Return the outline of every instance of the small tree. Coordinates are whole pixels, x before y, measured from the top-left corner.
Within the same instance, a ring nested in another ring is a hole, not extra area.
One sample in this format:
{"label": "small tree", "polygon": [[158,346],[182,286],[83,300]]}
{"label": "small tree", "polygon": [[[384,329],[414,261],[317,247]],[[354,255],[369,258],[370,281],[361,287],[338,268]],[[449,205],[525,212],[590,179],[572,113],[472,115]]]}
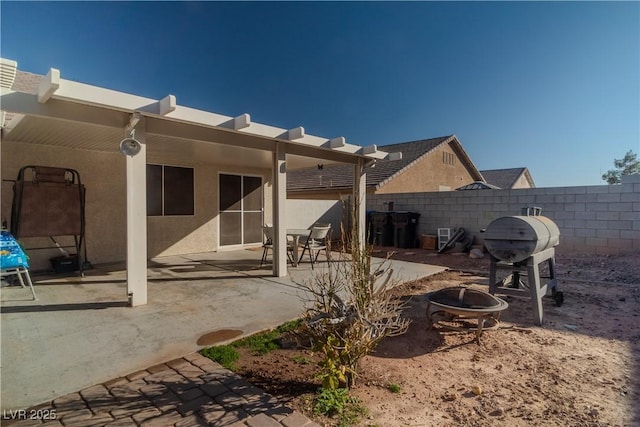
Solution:
{"label": "small tree", "polygon": [[602,175],[602,179],[609,184],[617,184],[621,183],[621,176],[636,174],[640,173],[640,160],[637,159],[637,155],[630,150],[625,155],[623,159],[614,159],[614,165],[616,169],[613,169]]}
{"label": "small tree", "polygon": [[406,303],[390,292],[395,283],[392,277],[393,270],[389,268],[388,261],[374,267],[371,261],[371,246],[361,248],[355,220],[348,239],[343,239],[342,246],[348,250],[331,262],[328,268],[317,274],[308,282],[302,285],[306,292],[306,331],[315,349],[324,356],[320,366],[323,388],[335,390],[341,387],[350,387],[354,385],[360,359],[370,352],[386,337],[404,334],[411,322],[401,315]]}

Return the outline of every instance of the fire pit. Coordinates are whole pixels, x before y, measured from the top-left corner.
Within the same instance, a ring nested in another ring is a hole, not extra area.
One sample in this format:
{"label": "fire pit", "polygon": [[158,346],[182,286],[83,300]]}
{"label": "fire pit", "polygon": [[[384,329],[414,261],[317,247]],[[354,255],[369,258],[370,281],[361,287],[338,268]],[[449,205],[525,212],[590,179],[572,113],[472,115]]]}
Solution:
{"label": "fire pit", "polygon": [[[483,291],[462,287],[451,287],[426,294],[427,305],[426,312],[428,326],[430,330],[435,324],[449,330],[460,331],[467,331],[476,330],[476,340],[479,345],[483,330],[498,329],[500,312],[508,308],[508,302]],[[467,319],[477,319],[477,325],[468,325]]]}

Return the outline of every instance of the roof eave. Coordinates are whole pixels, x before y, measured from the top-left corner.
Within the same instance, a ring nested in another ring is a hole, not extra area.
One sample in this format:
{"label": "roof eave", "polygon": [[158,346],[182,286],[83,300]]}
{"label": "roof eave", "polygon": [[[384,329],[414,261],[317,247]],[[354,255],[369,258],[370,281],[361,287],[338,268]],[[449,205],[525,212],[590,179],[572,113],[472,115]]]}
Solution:
{"label": "roof eave", "polygon": [[460,152],[461,158],[463,162],[467,168],[474,179],[478,181],[485,181],[484,178],[462,146],[462,145],[456,136],[452,135],[446,142],[454,142],[456,146]]}

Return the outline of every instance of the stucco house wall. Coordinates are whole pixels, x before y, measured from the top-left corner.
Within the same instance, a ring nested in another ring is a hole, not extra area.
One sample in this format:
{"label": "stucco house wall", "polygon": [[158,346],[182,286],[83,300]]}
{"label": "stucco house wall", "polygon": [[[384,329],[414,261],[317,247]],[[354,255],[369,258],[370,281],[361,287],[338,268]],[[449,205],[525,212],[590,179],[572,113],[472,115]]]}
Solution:
{"label": "stucco house wall", "polygon": [[[374,192],[377,194],[388,194],[414,192],[427,192],[440,191],[442,187],[447,187],[452,190],[475,181],[469,171],[463,164],[460,158],[454,149],[450,145],[446,144],[436,148],[433,152],[417,161],[415,165],[411,166]],[[445,153],[450,154],[453,159],[453,164],[449,164],[445,163]]]}
{"label": "stucco house wall", "polygon": [[533,188],[532,187],[524,174],[522,174],[516,181],[512,187],[510,188],[514,189],[531,188]]}
{"label": "stucco house wall", "polygon": [[[377,162],[366,167],[367,181],[367,194],[391,194],[413,192],[450,191],[483,178],[455,135],[438,137],[389,145],[383,147],[390,152],[402,154],[401,158]],[[291,180],[287,182],[288,198],[345,200],[351,194],[353,171],[345,167],[324,167],[320,165],[316,168],[308,168],[292,171]]]}
{"label": "stucco house wall", "polygon": [[[125,224],[126,218],[125,179],[125,157],[118,153],[93,152],[60,147],[2,141],[1,145],[2,167],[2,194],[1,217],[10,227],[11,210],[13,194],[13,184],[7,180],[15,180],[21,167],[29,165],[37,165],[69,168],[77,170],[87,190],[85,208],[87,249],[90,261],[111,262],[124,259],[126,244],[126,235]],[[61,255],[58,250],[43,249],[28,251],[32,269],[49,268],[49,258]],[[48,238],[28,238],[20,240],[28,248],[53,246]],[[62,244],[72,244],[73,240],[69,238],[56,238]],[[73,252],[72,247],[66,250]]]}
{"label": "stucco house wall", "polygon": [[[15,180],[21,167],[29,165],[35,165],[70,168],[77,170],[86,189],[86,239],[88,260],[97,264],[123,261],[126,256],[126,174],[125,157],[118,152],[100,152],[45,145],[3,141],[1,145],[2,191],[1,218],[10,226],[11,210],[13,192],[11,180]],[[152,147],[148,147],[147,163],[194,167],[194,216],[147,216],[148,257],[194,253],[218,250],[218,172],[262,176],[265,222],[271,221],[272,203],[271,170],[258,170],[205,163],[189,164],[155,154]],[[50,268],[49,258],[61,255],[57,249],[28,250],[33,270]],[[23,241],[27,248],[53,246],[48,238],[30,238]],[[57,238],[61,244],[72,244],[72,238]]]}

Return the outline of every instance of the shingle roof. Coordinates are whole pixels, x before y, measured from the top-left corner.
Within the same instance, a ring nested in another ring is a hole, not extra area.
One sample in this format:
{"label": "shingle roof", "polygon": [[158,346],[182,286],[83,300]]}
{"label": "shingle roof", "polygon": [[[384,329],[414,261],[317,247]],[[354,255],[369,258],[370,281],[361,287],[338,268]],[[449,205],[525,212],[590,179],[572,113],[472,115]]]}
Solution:
{"label": "shingle roof", "polygon": [[481,171],[486,183],[496,186],[503,189],[508,189],[512,188],[522,174],[526,174],[531,186],[535,186],[530,176],[526,167],[522,167],[518,168],[486,170]]}
{"label": "shingle roof", "polygon": [[37,94],[38,86],[43,76],[41,75],[31,73],[18,70],[16,74],[15,80],[12,87],[13,91],[33,94]]}
{"label": "shingle roof", "polygon": [[[367,187],[382,186],[397,174],[409,167],[416,161],[442,144],[452,142],[459,146],[459,154],[468,165],[477,175],[476,179],[482,179],[482,177],[464,151],[454,135],[389,145],[383,147],[385,152],[402,152],[402,159],[393,161],[379,161],[372,167],[366,167]],[[353,184],[353,167],[349,165],[324,166],[323,169],[313,168],[288,171],[287,191],[325,190],[351,188]]]}
{"label": "shingle roof", "polygon": [[[39,84],[43,76],[41,75],[31,73],[17,70],[11,89],[12,91],[33,94],[37,94]],[[12,120],[16,120],[17,114],[5,113],[4,120],[0,119],[0,128],[11,126]]]}

